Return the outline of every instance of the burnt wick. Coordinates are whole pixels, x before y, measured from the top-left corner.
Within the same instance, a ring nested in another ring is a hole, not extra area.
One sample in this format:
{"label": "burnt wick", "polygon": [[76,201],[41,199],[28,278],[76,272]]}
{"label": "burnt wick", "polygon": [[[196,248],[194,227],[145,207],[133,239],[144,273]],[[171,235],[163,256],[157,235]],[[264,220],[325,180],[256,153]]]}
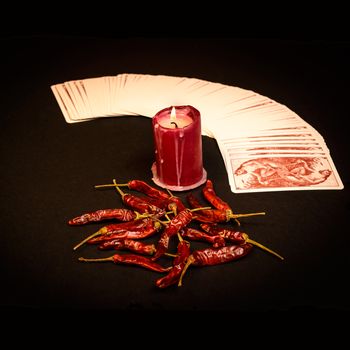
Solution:
{"label": "burnt wick", "polygon": [[172,122],[169,124],[174,124],[176,129],[177,127],[178,129],[178,124],[177,126],[176,122]]}

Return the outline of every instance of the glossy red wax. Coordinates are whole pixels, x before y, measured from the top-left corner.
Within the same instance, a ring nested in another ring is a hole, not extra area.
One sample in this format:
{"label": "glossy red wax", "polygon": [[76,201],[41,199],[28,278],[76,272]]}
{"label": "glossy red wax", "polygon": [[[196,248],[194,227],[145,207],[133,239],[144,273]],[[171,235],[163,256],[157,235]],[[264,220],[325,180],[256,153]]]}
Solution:
{"label": "glossy red wax", "polygon": [[[192,106],[176,106],[176,123],[181,126],[181,118],[186,119],[186,126],[182,127],[175,127],[174,123],[171,127],[165,127],[160,124],[166,118],[170,118],[172,107],[166,108],[157,113],[152,119],[155,149],[155,162],[152,167],[153,177],[153,181],[160,186],[172,190],[179,191],[191,189],[203,184],[206,180],[206,173],[203,168],[202,153],[201,122],[200,112]],[[188,116],[192,120],[188,124]]]}

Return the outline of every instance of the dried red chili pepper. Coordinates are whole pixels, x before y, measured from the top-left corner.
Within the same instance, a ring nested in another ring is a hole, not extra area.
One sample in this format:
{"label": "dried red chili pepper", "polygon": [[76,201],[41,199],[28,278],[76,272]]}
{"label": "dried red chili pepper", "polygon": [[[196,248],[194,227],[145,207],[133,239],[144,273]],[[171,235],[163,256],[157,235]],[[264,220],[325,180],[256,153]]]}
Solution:
{"label": "dried red chili pepper", "polygon": [[[159,207],[163,209],[166,207],[170,210],[174,212],[175,215],[186,208],[184,204],[182,203],[181,199],[175,196],[169,191],[169,193],[159,190],[149,185],[145,182],[140,180],[132,180],[127,183],[123,184],[117,184],[113,179],[113,184],[109,184],[97,185],[93,186],[96,188],[113,187],[119,188],[126,185],[129,189],[141,192],[154,199],[160,202],[148,201],[148,202]],[[123,195],[119,190],[119,192],[123,197]]]}
{"label": "dried red chili pepper", "polygon": [[[205,186],[203,187],[202,192],[204,196],[210,204],[212,204],[215,208],[220,210],[227,211],[230,215],[234,213],[233,212],[229,204],[216,195],[213,185],[212,181],[208,179],[206,182]],[[240,221],[236,218],[234,219],[236,222],[240,227]]]}
{"label": "dried red chili pepper", "polygon": [[227,228],[220,227],[214,224],[208,224],[204,223],[199,226],[206,232],[211,235],[215,236],[219,235],[225,239],[232,242],[240,244],[245,243],[245,238],[243,238],[242,233],[239,231],[232,230]]}
{"label": "dried red chili pepper", "polygon": [[[186,208],[179,197],[174,196],[169,190],[169,193],[159,190],[149,185],[145,182],[140,180],[132,180],[125,184],[120,185],[123,186],[128,186],[129,189],[138,191],[143,193],[157,201],[147,200],[151,203],[163,209],[167,208],[172,211],[173,211],[175,215]],[[113,185],[116,186],[116,184]]]}
{"label": "dried red chili pepper", "polygon": [[177,255],[173,261],[173,265],[169,273],[165,276],[161,278],[156,281],[156,286],[160,288],[165,288],[171,285],[178,283],[182,272],[186,264],[187,259],[190,254],[190,243],[184,240],[179,236],[180,241],[177,247]]}
{"label": "dried red chili pepper", "polygon": [[218,249],[210,248],[199,250],[194,251],[188,258],[185,267],[184,267],[179,280],[178,286],[181,286],[183,277],[189,266],[192,264],[196,266],[207,266],[220,264],[230,262],[238,259],[243,257],[248,254],[252,250],[253,245],[246,243],[242,245],[237,245],[225,246]]}
{"label": "dried red chili pepper", "polygon": [[98,236],[104,237],[108,236],[108,239],[124,238],[133,239],[138,239],[147,237],[151,235],[161,228],[161,224],[157,221],[155,221],[150,218],[144,218],[146,219],[136,220],[131,222],[127,222],[107,225],[103,227],[96,232],[90,235],[74,247],[73,250],[75,250],[87,242],[95,244],[106,239],[97,240]]}
{"label": "dried red chili pepper", "polygon": [[129,239],[114,239],[112,240],[106,241],[101,244],[98,248],[101,250],[108,250],[112,249],[117,250],[124,250],[124,249],[139,253],[139,254],[152,255],[156,252],[156,248],[154,244],[147,244],[142,242]]}
{"label": "dried red chili pepper", "polygon": [[193,216],[193,220],[203,223],[207,223],[212,224],[217,223],[208,217],[197,213]]}
{"label": "dried red chili pepper", "polygon": [[150,197],[157,199],[163,199],[165,200],[169,198],[169,194],[163,191],[157,189],[149,185],[145,182],[140,180],[132,180],[127,183],[123,184],[115,184],[98,185],[94,186],[95,188],[112,187],[118,186],[119,187],[126,186],[130,189],[133,190],[138,191],[147,195]]}
{"label": "dried red chili pepper", "polygon": [[[244,214],[232,214],[232,210],[210,209],[205,210],[198,211],[198,212],[194,218],[201,222],[212,223],[228,222],[231,219],[236,219],[242,217],[247,217],[261,215],[265,215],[265,212],[250,213]],[[197,198],[191,193],[186,197],[189,203],[192,208],[198,208],[203,207]]]}
{"label": "dried red chili pepper", "polygon": [[204,224],[200,224],[201,228],[208,233],[216,236],[219,235],[225,239],[231,242],[240,244],[249,243],[250,243],[257,246],[262,249],[274,255],[282,260],[285,260],[282,256],[261,244],[249,238],[248,234],[242,232],[236,231],[226,228],[222,228],[215,226],[217,225]]}
{"label": "dried red chili pepper", "polygon": [[151,221],[148,221],[146,226],[140,227],[131,228],[123,230],[117,230],[111,231],[106,234],[100,235],[98,237],[94,237],[86,241],[89,244],[98,244],[102,242],[109,241],[116,239],[137,239],[135,240],[147,238],[154,234],[161,228],[161,224],[157,221]]}
{"label": "dried red chili pepper", "polygon": [[[198,211],[196,214],[198,221],[211,222],[213,223],[218,222],[226,222],[230,220],[231,218],[232,211],[230,210],[209,209],[207,210]],[[191,193],[186,197],[191,208],[197,208],[202,207],[202,206],[197,198]]]}
{"label": "dried red chili pepper", "polygon": [[158,242],[156,252],[152,260],[156,260],[162,256],[168,250],[169,242],[170,238],[174,235],[181,229],[188,225],[191,222],[193,215],[190,209],[185,209],[179,213],[168,223],[166,228],[162,233],[160,238]]}
{"label": "dried red chili pepper", "polygon": [[148,258],[143,256],[132,254],[124,254],[122,255],[118,254],[113,255],[113,256],[105,258],[86,258],[80,257],[78,261],[87,262],[113,262],[116,264],[123,264],[136,265],[153,271],[160,272],[165,272],[170,271],[171,267],[166,268],[157,263],[152,261]]}
{"label": "dried red chili pepper", "polygon": [[[155,260],[161,257],[168,249],[169,243],[170,238],[190,223],[193,217],[192,211],[197,211],[197,209],[187,209],[186,209],[177,214],[166,226],[165,230],[162,233],[157,245],[157,249],[155,254],[152,259]],[[199,208],[199,210],[205,209],[205,207]]]}
{"label": "dried red chili pepper", "polygon": [[207,201],[211,204],[217,209],[226,211],[224,210],[233,211],[228,203],[224,201],[216,195],[212,181],[208,179],[206,182],[205,186],[203,187],[202,192]]}
{"label": "dried red chili pepper", "polygon": [[182,237],[188,238],[188,239],[196,241],[202,241],[207,242],[213,245],[214,248],[224,247],[226,243],[224,238],[219,235],[213,236],[214,235],[209,235],[202,231],[192,228],[187,227],[180,231]]}
{"label": "dried red chili pepper", "polygon": [[[211,204],[217,209],[222,210],[228,212],[230,216],[231,214],[232,216],[233,212],[229,204],[216,195],[212,181],[208,179],[206,182],[205,186],[203,187],[202,192],[207,201]],[[240,222],[236,217],[235,219],[236,223],[240,226]]]}
{"label": "dried red chili pepper", "polygon": [[125,193],[118,187],[116,182],[114,178],[113,180],[114,186],[120,195],[121,195],[123,203],[129,207],[141,213],[148,213],[157,214],[158,216],[162,216],[166,213],[165,212],[164,210],[154,205],[147,202],[139,197],[135,196],[131,194]]}
{"label": "dried red chili pepper", "polygon": [[81,225],[86,224],[92,222],[97,222],[105,220],[114,219],[121,221],[126,222],[139,219],[145,216],[138,213],[138,212],[129,209],[119,208],[121,209],[114,208],[116,209],[103,209],[92,212],[88,212],[83,214],[68,221],[68,225]]}
{"label": "dried red chili pepper", "polygon": [[[180,198],[175,196],[169,191],[169,194],[162,191],[156,189],[150,186],[144,182],[139,180],[132,180],[127,184],[130,184],[129,188],[135,190],[139,191],[147,195],[146,197],[137,197],[147,203],[151,206],[151,211],[158,213],[164,213],[156,208],[163,209],[167,209],[173,212],[175,216],[176,214],[182,210],[186,209],[185,205],[183,204]],[[119,185],[115,183],[114,186],[118,189]],[[126,183],[121,185],[127,185]]]}
{"label": "dried red chili pepper", "polygon": [[141,196],[143,197],[138,197],[151,205],[155,206],[161,209],[167,209],[168,207],[168,199],[166,200],[162,199],[158,199],[145,196]]}

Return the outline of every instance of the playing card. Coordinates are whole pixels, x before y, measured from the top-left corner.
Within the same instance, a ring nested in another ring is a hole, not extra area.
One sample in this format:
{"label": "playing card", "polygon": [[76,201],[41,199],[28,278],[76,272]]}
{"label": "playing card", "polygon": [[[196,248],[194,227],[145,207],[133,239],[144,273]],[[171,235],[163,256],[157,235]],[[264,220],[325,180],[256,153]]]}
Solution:
{"label": "playing card", "polygon": [[85,119],[85,118],[89,119],[94,116],[92,116],[89,106],[83,96],[80,89],[79,88],[79,82],[75,81],[65,82],[64,85],[68,90],[74,102],[74,105],[78,113],[78,119]]}
{"label": "playing card", "polygon": [[88,99],[89,99],[92,111],[95,118],[106,116],[108,115],[108,103],[107,94],[110,93],[104,77],[99,77],[97,78],[90,78],[84,80],[84,85]]}
{"label": "playing card", "polygon": [[293,190],[328,189],[342,189],[343,185],[331,158],[329,156],[312,154],[304,155],[292,154],[290,155],[279,155],[266,157],[266,156],[237,157],[229,159],[227,162],[229,169],[231,190],[238,193],[243,192],[272,191]]}
{"label": "playing card", "polygon": [[52,91],[60,108],[63,115],[66,121],[66,122],[70,123],[74,122],[72,118],[68,108],[64,102],[64,101],[59,93],[57,89],[57,85],[52,85],[51,88]]}
{"label": "playing card", "polygon": [[52,91],[54,92],[56,98],[59,103],[64,109],[66,113],[66,117],[71,121],[75,121],[75,120],[79,119],[79,113],[77,110],[73,97],[69,92],[65,84],[57,84],[52,87]]}

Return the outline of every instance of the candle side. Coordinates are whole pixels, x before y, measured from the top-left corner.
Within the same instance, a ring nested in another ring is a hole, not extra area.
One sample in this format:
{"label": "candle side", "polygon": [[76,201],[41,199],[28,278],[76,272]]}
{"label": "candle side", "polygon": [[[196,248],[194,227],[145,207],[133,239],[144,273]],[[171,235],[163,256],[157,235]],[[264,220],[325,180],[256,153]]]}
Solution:
{"label": "candle side", "polygon": [[177,120],[184,120],[185,127],[170,128],[166,127],[160,122],[167,119],[170,119],[170,108],[167,108],[157,113],[152,120],[154,133],[155,151],[156,160],[152,167],[153,177],[153,181],[157,184],[162,187],[180,191],[194,188],[205,182],[206,178],[206,173],[203,168],[202,155],[201,123],[199,111],[191,106],[177,106]]}

